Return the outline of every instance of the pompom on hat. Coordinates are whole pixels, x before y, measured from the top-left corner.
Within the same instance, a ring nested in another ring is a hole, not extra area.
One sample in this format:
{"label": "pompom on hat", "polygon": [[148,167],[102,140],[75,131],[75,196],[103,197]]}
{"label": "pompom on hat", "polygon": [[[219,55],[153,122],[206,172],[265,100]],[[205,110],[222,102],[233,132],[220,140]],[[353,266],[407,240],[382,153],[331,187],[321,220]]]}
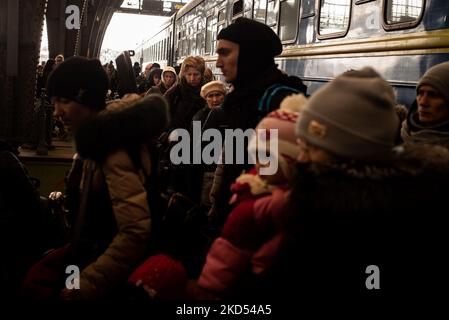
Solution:
{"label": "pompom on hat", "polygon": [[164,254],[159,254],[149,258],[133,272],[133,274],[129,277],[128,282],[137,286],[142,286],[152,297],[156,297],[162,299],[179,299],[183,297],[187,283],[187,273],[182,263]]}
{"label": "pompom on hat", "polygon": [[[270,154],[270,157],[275,157],[274,161],[278,161],[279,167],[282,171],[285,177],[290,177],[294,169],[295,163],[300,151],[300,149],[296,142],[295,129],[296,123],[300,117],[300,113],[307,103],[307,98],[301,94],[294,94],[284,98],[280,105],[280,108],[271,112],[259,122],[256,128],[256,134],[259,135],[261,131],[259,130],[266,130],[267,138],[267,145],[270,145],[272,137],[269,137],[270,129],[276,129],[278,133],[278,154]],[[253,138],[249,146],[250,151],[255,154],[258,150],[263,151],[266,147],[262,144],[256,143],[257,139]]]}

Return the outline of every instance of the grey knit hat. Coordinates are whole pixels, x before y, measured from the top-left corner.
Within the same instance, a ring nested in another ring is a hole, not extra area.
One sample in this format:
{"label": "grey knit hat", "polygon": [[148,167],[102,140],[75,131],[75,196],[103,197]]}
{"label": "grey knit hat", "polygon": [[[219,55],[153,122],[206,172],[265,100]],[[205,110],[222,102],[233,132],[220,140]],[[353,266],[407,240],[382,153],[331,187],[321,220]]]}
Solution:
{"label": "grey knit hat", "polygon": [[367,67],[360,70],[348,71],[322,87],[312,95],[307,106],[303,111],[297,124],[296,133],[298,137],[304,139],[307,143],[321,148],[339,157],[350,159],[364,159],[368,160],[381,159],[389,155],[397,137],[399,125],[399,120],[394,109],[395,103],[395,95],[392,87],[371,68]]}
{"label": "grey knit hat", "polygon": [[435,88],[444,98],[447,104],[449,104],[449,62],[445,62],[434,66],[427,70],[423,77],[420,80],[418,84],[417,89],[418,90],[420,86],[425,85],[429,85]]}

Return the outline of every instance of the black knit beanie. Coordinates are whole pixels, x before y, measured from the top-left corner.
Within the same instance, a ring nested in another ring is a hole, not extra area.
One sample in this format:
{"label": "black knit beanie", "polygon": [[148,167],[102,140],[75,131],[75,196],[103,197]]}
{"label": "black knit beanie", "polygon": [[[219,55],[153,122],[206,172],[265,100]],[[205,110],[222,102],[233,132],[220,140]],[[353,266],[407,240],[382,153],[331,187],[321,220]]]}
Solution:
{"label": "black knit beanie", "polygon": [[279,38],[271,28],[264,24],[247,18],[241,17],[227,27],[221,30],[217,37],[218,40],[223,39],[239,44],[240,49],[239,53],[237,79],[233,83],[236,88],[249,83],[256,78],[264,73],[268,69],[275,66],[274,57],[282,53],[282,44]]}
{"label": "black knit beanie", "polygon": [[100,110],[105,107],[105,98],[108,88],[109,80],[107,75],[99,60],[76,56],[66,60],[50,74],[47,84],[47,92],[49,97],[60,97],[75,101],[90,108]]}

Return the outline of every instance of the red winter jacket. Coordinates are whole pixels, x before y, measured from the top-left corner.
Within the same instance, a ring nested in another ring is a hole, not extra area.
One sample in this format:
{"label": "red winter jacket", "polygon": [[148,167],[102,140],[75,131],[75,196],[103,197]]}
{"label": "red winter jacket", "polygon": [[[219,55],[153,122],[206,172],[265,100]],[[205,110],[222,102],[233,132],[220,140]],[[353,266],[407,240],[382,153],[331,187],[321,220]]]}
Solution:
{"label": "red winter jacket", "polygon": [[222,235],[214,241],[208,254],[205,265],[198,281],[199,286],[220,296],[231,294],[237,282],[247,275],[252,274],[260,274],[271,266],[276,260],[278,252],[284,237],[282,223],[286,208],[289,190],[284,186],[268,186],[254,173],[241,176],[233,186],[234,198],[239,202],[227,219],[223,228]]}

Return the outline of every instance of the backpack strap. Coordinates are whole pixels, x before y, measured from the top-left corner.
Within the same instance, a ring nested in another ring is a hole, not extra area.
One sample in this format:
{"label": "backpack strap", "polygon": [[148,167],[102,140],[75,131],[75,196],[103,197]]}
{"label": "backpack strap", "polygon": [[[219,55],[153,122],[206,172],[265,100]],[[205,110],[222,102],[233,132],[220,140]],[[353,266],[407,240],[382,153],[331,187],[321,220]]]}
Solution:
{"label": "backpack strap", "polygon": [[285,91],[293,93],[297,93],[296,94],[300,92],[300,90],[278,83],[269,87],[264,93],[264,94],[260,100],[258,105],[259,117],[261,118],[265,116],[270,110],[270,105],[272,101],[273,97],[281,91]]}

